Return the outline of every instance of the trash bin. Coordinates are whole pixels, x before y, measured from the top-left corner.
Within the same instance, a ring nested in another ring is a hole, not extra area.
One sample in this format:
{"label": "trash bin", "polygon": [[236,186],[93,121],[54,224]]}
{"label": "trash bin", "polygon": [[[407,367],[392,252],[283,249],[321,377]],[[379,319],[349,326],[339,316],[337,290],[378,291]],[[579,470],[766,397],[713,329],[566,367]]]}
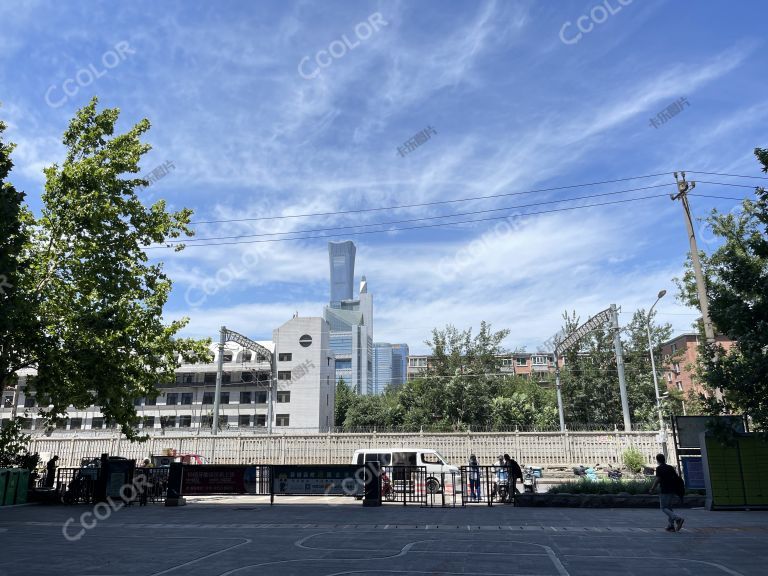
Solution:
{"label": "trash bin", "polygon": [[18,470],[14,469],[8,469],[7,482],[6,486],[5,495],[3,502],[4,505],[11,505],[15,504],[17,486],[19,477]]}
{"label": "trash bin", "polygon": [[0,469],[0,507],[5,503],[5,495],[8,477],[9,469]]}
{"label": "trash bin", "polygon": [[29,486],[29,477],[30,471],[27,469],[18,469],[18,481],[16,493],[16,504],[23,504],[27,503],[27,497]]}

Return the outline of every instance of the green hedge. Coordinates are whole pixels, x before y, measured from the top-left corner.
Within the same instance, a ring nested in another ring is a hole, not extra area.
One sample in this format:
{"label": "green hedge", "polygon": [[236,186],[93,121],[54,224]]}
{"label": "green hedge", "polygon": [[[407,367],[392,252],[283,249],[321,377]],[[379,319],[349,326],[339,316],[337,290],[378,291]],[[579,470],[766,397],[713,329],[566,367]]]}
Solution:
{"label": "green hedge", "polygon": [[[653,477],[642,480],[622,480],[618,482],[614,482],[606,479],[600,479],[596,481],[585,480],[581,480],[566,482],[554,485],[549,488],[548,493],[559,494],[617,494],[621,493],[636,494],[647,494],[650,487],[653,481]],[[690,490],[686,489],[686,494],[693,495],[700,495],[706,492],[703,490]],[[655,492],[658,493],[658,486]]]}
{"label": "green hedge", "polygon": [[616,494],[620,493],[639,494],[647,494],[652,483],[652,479],[644,480],[622,480],[617,482],[601,479],[596,481],[582,480],[567,482],[551,486],[548,491],[549,493],[578,494]]}

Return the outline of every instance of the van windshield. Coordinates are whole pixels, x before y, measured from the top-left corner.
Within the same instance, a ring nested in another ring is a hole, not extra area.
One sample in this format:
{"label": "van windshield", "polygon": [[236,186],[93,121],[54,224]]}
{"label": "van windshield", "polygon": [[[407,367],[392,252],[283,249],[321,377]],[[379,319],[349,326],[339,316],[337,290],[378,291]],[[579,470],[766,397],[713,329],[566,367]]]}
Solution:
{"label": "van windshield", "polygon": [[438,457],[443,465],[447,465],[447,460],[442,454],[435,450],[435,453]]}

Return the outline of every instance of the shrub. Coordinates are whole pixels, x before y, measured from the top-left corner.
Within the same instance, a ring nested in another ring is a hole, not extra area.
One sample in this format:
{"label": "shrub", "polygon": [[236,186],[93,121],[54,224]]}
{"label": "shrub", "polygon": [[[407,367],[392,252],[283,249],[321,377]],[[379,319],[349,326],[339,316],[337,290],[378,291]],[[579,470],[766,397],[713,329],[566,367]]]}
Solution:
{"label": "shrub", "polygon": [[640,473],[646,464],[645,458],[639,450],[633,447],[631,447],[623,452],[622,457],[625,467],[633,473]]}
{"label": "shrub", "polygon": [[620,493],[639,494],[647,494],[653,479],[647,480],[622,480],[618,482],[606,480],[591,481],[587,480],[582,480],[567,482],[551,486],[547,492],[557,494],[616,494]]}

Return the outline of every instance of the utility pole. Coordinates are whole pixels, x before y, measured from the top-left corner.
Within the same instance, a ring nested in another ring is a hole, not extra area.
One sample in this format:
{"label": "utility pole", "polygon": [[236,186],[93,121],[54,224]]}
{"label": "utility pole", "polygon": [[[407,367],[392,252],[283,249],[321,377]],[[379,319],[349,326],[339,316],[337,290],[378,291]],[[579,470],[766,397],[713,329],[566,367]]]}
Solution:
{"label": "utility pole", "polygon": [[566,430],[562,397],[561,386],[559,362],[559,356],[557,346],[554,353],[554,363],[556,379],[556,393],[557,397],[560,428],[561,432],[565,432]]}
{"label": "utility pole", "polygon": [[614,335],[614,345],[619,383],[623,417],[625,431],[630,432],[632,431],[625,376],[624,366],[623,351],[619,325],[618,310],[616,304],[610,305],[611,317],[611,325]]}
{"label": "utility pole", "polygon": [[220,330],[220,339],[218,347],[217,370],[216,383],[212,423],[212,434],[217,435],[219,419],[220,398],[223,376],[223,369],[224,353],[227,334],[227,330],[225,326],[222,326]]}
{"label": "utility pole", "polygon": [[701,266],[693,225],[691,212],[687,196],[688,191],[693,189],[696,183],[692,181],[688,183],[685,178],[685,172],[681,172],[679,177],[676,171],[674,174],[679,192],[675,195],[671,195],[672,200],[681,200],[682,205],[689,238],[691,258],[696,280],[698,298],[701,312],[705,336],[708,344],[711,345],[715,343],[715,337],[714,328],[709,313],[708,299],[706,291],[706,285]]}

